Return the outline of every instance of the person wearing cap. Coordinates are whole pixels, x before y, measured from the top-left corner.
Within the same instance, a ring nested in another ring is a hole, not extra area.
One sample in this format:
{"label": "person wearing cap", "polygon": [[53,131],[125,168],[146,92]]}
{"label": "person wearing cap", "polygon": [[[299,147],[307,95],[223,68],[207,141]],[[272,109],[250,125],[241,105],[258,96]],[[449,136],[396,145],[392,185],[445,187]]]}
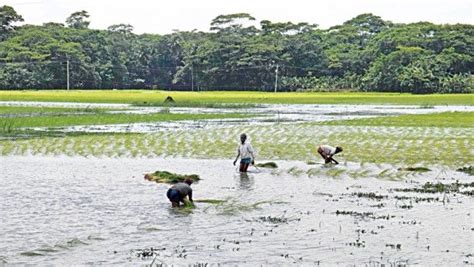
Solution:
{"label": "person wearing cap", "polygon": [[320,155],[322,156],[325,161],[325,165],[326,164],[333,162],[336,164],[340,164],[333,158],[334,155],[339,153],[343,151],[342,147],[338,146],[337,147],[333,147],[329,145],[320,145],[317,150]]}
{"label": "person wearing cap", "polygon": [[[172,205],[172,207],[180,207],[180,201],[181,203],[182,201],[183,205],[187,205],[190,201],[191,205],[193,202],[192,195],[192,191],[191,184],[193,183],[193,179],[187,178],[183,181],[185,182],[180,182],[175,184],[170,188],[169,188],[167,192],[167,196],[170,201]],[[189,199],[186,198],[188,197]]]}
{"label": "person wearing cap", "polygon": [[241,158],[239,170],[241,172],[247,172],[247,170],[250,164],[254,164],[255,160],[254,151],[251,145],[247,140],[247,136],[244,132],[240,137],[241,142],[237,148],[237,154],[236,158],[233,163],[234,167],[239,157]]}

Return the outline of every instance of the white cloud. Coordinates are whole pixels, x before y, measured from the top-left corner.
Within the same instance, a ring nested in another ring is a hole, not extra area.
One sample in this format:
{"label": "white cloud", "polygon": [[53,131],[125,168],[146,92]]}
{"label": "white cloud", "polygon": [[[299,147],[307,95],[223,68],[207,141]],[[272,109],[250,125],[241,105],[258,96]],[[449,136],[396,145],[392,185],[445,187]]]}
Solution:
{"label": "white cloud", "polygon": [[248,12],[259,20],[306,22],[319,24],[323,29],[343,22],[362,13],[373,13],[387,20],[406,23],[420,21],[430,21],[436,23],[473,23],[473,5],[471,0],[338,0],[319,1],[315,0],[271,1],[246,0],[234,1],[201,0],[197,1],[185,0],[158,1],[144,0],[124,1],[120,0],[3,0],[2,3],[13,6],[25,19],[25,23],[36,24],[41,24],[45,22],[63,22],[73,12],[80,10],[86,10],[91,14],[91,28],[104,29],[113,24],[122,23],[128,23],[134,25],[136,33],[170,33],[173,29],[186,30],[208,30],[210,21],[218,15],[240,12]]}

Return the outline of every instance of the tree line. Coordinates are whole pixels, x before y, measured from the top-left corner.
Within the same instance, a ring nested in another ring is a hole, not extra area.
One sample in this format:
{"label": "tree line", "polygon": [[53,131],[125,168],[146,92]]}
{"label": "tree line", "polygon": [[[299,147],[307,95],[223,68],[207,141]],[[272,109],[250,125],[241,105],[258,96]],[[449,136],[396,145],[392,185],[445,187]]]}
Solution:
{"label": "tree line", "polygon": [[10,6],[1,6],[0,14],[0,89],[50,89],[66,87],[68,73],[71,88],[92,89],[112,89],[138,88],[184,90],[241,90],[288,91],[305,90],[309,91],[340,90],[427,93],[457,93],[474,92],[472,72],[474,68],[474,26],[465,24],[441,25],[425,22],[405,24],[393,23],[373,14],[362,14],[339,25],[326,29],[319,29],[317,24],[287,22],[283,23],[264,20],[258,22],[250,14],[244,13],[221,15],[210,21],[210,31],[176,31],[170,34],[133,34],[133,26],[126,24],[111,25],[107,30],[89,29],[89,14],[85,11],[75,12],[68,17],[64,24],[51,22],[40,25],[14,26],[24,19]]}

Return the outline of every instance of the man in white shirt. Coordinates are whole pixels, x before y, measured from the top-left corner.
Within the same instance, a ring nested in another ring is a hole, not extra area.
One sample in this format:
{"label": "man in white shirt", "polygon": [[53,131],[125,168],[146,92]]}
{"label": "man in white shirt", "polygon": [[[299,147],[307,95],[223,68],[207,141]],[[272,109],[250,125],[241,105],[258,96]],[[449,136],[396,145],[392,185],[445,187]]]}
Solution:
{"label": "man in white shirt", "polygon": [[325,161],[325,165],[326,164],[333,162],[336,164],[340,164],[333,158],[334,155],[339,153],[343,151],[342,147],[338,146],[337,147],[333,147],[328,145],[320,145],[317,150],[320,155],[322,156]]}
{"label": "man in white shirt", "polygon": [[247,172],[248,166],[249,168],[250,163],[254,164],[255,157],[254,155],[254,151],[250,143],[246,142],[247,138],[247,136],[244,132],[240,137],[241,143],[238,147],[237,150],[237,156],[233,163],[235,165],[239,157],[241,158],[239,170],[241,172]]}

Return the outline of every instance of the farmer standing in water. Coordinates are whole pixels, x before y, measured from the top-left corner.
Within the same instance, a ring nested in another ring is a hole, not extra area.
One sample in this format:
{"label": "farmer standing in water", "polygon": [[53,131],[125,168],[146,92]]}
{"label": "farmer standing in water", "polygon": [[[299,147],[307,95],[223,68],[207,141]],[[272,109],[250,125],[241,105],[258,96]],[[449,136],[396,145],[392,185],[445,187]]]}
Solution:
{"label": "farmer standing in water", "polygon": [[338,146],[337,147],[333,147],[328,145],[320,145],[317,150],[320,155],[322,156],[325,161],[325,165],[326,164],[333,162],[336,164],[340,164],[333,158],[334,155],[339,153],[343,151],[342,147]]}
{"label": "farmer standing in water", "polygon": [[241,144],[238,145],[236,159],[234,160],[233,165],[235,166],[236,163],[239,157],[241,158],[239,170],[241,172],[247,172],[248,166],[249,168],[250,163],[254,164],[254,162],[255,158],[253,149],[250,143],[251,142],[246,142],[247,138],[247,136],[244,132],[240,137]]}

